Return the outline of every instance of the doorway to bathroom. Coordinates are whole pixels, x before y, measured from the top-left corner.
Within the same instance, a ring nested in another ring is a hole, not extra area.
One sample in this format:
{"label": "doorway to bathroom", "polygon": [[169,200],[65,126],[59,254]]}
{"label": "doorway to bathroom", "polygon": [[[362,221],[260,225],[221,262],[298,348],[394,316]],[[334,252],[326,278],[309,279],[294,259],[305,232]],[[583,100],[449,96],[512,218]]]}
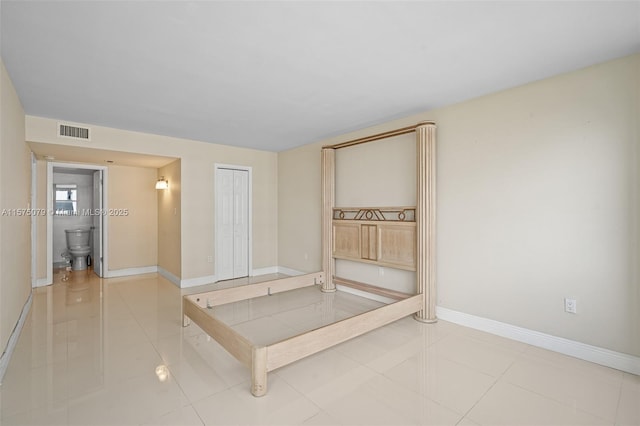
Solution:
{"label": "doorway to bathroom", "polygon": [[[105,201],[106,173],[107,167],[88,164],[62,163],[49,162],[47,168],[47,285],[53,282],[53,271],[71,264],[83,270],[89,269],[102,278],[106,270],[105,240],[107,221]],[[69,250],[67,235],[71,238],[81,239],[83,247],[87,246],[87,250]]]}
{"label": "doorway to bathroom", "polygon": [[215,267],[216,281],[225,280],[249,276],[251,268],[251,214],[252,210],[251,205],[252,171],[251,167],[236,166],[215,164],[215,246],[216,260]]}

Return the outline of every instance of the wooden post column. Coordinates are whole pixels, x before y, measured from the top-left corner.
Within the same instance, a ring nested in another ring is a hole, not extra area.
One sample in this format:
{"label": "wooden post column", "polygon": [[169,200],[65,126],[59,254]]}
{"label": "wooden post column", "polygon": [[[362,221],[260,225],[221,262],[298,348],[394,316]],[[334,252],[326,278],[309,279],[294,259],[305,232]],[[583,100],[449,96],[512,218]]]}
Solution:
{"label": "wooden post column", "polygon": [[416,239],[417,247],[417,260],[416,269],[417,293],[422,295],[422,309],[415,314],[415,319],[422,322],[432,323],[437,321],[435,309],[436,301],[435,260],[435,234],[436,212],[436,127],[434,122],[421,122],[416,127],[417,179]]}
{"label": "wooden post column", "polygon": [[325,276],[321,289],[324,292],[336,292],[336,287],[333,281],[335,274],[335,262],[332,251],[333,247],[332,236],[333,232],[332,228],[333,210],[335,202],[335,149],[324,147],[322,150],[322,244],[322,265]]}

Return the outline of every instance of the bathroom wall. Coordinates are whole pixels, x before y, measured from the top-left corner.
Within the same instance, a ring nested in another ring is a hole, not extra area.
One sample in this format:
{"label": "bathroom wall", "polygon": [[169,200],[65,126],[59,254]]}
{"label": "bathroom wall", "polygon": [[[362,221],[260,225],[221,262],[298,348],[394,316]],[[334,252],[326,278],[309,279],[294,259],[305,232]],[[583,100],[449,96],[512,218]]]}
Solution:
{"label": "bathroom wall", "polygon": [[[78,215],[60,216],[54,215],[52,219],[53,224],[52,243],[53,248],[52,257],[54,265],[64,263],[64,258],[60,255],[67,250],[65,230],[79,228],[90,228],[93,224],[93,216],[80,214],[84,210],[94,209],[93,202],[93,176],[86,173],[77,173],[57,172],[54,167],[53,180],[52,185],[59,184],[75,184],[78,186],[77,191],[77,207]],[[88,172],[93,173],[93,171]]]}

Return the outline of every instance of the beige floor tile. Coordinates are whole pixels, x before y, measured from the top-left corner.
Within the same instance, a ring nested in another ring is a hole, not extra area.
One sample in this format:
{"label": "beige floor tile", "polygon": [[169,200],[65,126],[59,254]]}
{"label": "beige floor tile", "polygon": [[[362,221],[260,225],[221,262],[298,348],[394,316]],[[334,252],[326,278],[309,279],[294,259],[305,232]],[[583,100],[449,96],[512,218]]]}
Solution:
{"label": "beige floor tile", "polygon": [[[463,426],[494,424],[640,424],[640,377],[443,321],[427,325],[408,317],[268,374],[268,395],[257,399],[250,394],[250,371],[194,324],[182,328],[181,294],[205,288],[181,290],[157,274],[104,280],[86,273],[72,275],[70,281],[35,289],[32,306],[0,390],[0,425],[25,424],[131,425],[136,424],[187,425],[218,424],[296,424],[319,425],[346,424],[457,424]],[[259,341],[274,341],[300,331],[369,310],[380,304],[342,292],[322,294],[317,286],[221,307],[226,317],[245,334]],[[233,286],[238,283],[232,281],[205,286],[211,289]],[[267,277],[252,277],[239,282],[257,282]]]}
{"label": "beige floor tile", "polygon": [[624,373],[623,378],[623,388],[629,389],[632,390],[640,391],[640,375],[636,375],[628,373]]}
{"label": "beige floor tile", "polygon": [[15,415],[28,413],[33,410],[38,411],[42,409],[53,412],[58,407],[64,407],[68,399],[69,391],[69,379],[66,362],[45,365],[34,368],[30,368],[28,359],[22,361],[21,365],[13,365],[17,358],[13,357],[11,367],[7,371],[2,384],[2,391],[0,405],[1,410],[0,415],[2,419],[17,416]]}
{"label": "beige floor tile", "polygon": [[456,333],[460,333],[464,331],[465,327],[446,321],[440,320],[434,323],[426,323],[418,321],[411,315],[392,323],[392,327],[397,327],[402,333],[406,334],[410,337],[424,337],[430,344],[446,336]]}
{"label": "beige floor tile", "polygon": [[338,426],[342,424],[333,418],[323,410],[306,420],[301,424],[305,426]]}
{"label": "beige floor tile", "polygon": [[153,373],[116,383],[111,383],[107,381],[103,387],[69,402],[68,414],[69,424],[84,425],[102,424],[106,425],[125,424],[140,424],[172,412],[188,404],[188,401],[178,385],[170,375],[163,380]]}
{"label": "beige floor tile", "polygon": [[135,317],[138,323],[150,340],[155,340],[177,334],[181,334],[183,331],[183,320],[179,310],[175,310],[167,312],[160,312],[156,311]]}
{"label": "beige floor tile", "polygon": [[27,321],[21,336],[21,345],[17,346],[14,352],[14,357],[25,361],[29,360],[32,368],[38,367],[53,363],[64,361],[68,358],[68,348],[67,323],[63,322],[54,324],[45,322],[37,324]]}
{"label": "beige floor tile", "polygon": [[354,338],[335,347],[338,351],[358,362],[367,365],[375,362],[388,355],[390,351],[400,351],[404,350],[405,355],[404,360],[399,353],[399,363],[414,355],[425,346],[418,344],[422,342],[418,337],[407,338],[407,335],[399,331],[398,327],[393,327],[387,324],[387,326],[374,330],[364,335]]}
{"label": "beige floor tile", "polygon": [[138,343],[128,346],[113,346],[109,345],[105,348],[103,361],[104,367],[104,374],[107,379],[114,382],[130,379],[138,376],[151,373],[155,370],[155,367],[164,363],[155,348],[149,340],[143,340]]}
{"label": "beige floor tile", "polygon": [[606,380],[617,385],[623,377],[624,372],[607,367],[566,355],[538,347],[530,346],[523,352],[523,357],[532,357],[538,359],[542,359],[563,369],[571,369],[592,377],[597,377],[602,380]]}
{"label": "beige floor tile", "polygon": [[296,334],[294,330],[273,317],[268,316],[237,324],[232,327],[238,333],[249,340],[255,345],[266,345],[275,343],[293,336]]}
{"label": "beige floor tile", "polygon": [[352,393],[361,385],[374,377],[378,374],[368,368],[360,366],[350,370],[346,371],[341,376],[336,376],[331,380],[319,383],[312,389],[304,393],[305,396],[318,406],[322,408],[328,406],[335,401],[339,400]]}
{"label": "beige floor tile", "polygon": [[459,413],[464,414],[480,399],[495,382],[495,378],[476,370],[434,354],[421,353],[384,373],[388,378],[410,390],[418,393]]}
{"label": "beige floor tile", "polygon": [[250,377],[250,371],[216,342],[207,335],[201,334],[194,336],[185,336],[181,337],[175,336],[158,341],[155,345],[161,355],[164,363],[170,367],[179,366],[184,363],[193,364],[198,369],[204,368],[205,365],[221,377],[224,382],[231,386],[246,380]]}
{"label": "beige floor tile", "polygon": [[243,383],[225,391],[213,395],[193,404],[199,416],[206,425],[243,425],[264,424],[279,425],[300,424],[318,413],[319,408],[277,376],[273,375],[269,377],[269,392],[264,396],[259,398],[253,397],[249,391],[249,382]]}
{"label": "beige floor tile", "polygon": [[480,341],[516,352],[521,353],[527,350],[530,345],[483,331],[465,327],[460,330],[461,334]]}
{"label": "beige floor tile", "polygon": [[426,353],[427,349],[429,346],[423,339],[417,338],[407,340],[403,345],[391,347],[385,352],[381,353],[375,358],[366,363],[368,367],[378,372],[383,373],[391,369],[420,354]]}
{"label": "beige floor tile", "polygon": [[135,318],[114,318],[107,316],[103,322],[103,327],[97,329],[96,334],[103,337],[104,342],[102,343],[106,346],[126,347],[148,340],[148,336]]}
{"label": "beige floor tile", "polygon": [[[168,367],[173,377],[189,400],[193,402],[203,399],[215,393],[221,392],[242,381],[234,383],[227,383],[221,375],[216,372],[216,370],[203,360],[199,361],[191,360],[187,361],[181,361]],[[245,375],[243,381],[247,379],[248,375],[248,370]]]}
{"label": "beige floor tile", "polygon": [[41,408],[27,411],[10,417],[0,419],[0,425],[9,426],[19,426],[23,425],[27,426],[40,425],[68,425],[68,415],[66,405],[56,405],[55,407],[49,408]]}
{"label": "beige floor tile", "polygon": [[419,424],[424,425],[455,425],[462,416],[416,393],[406,389],[381,375],[376,375],[348,393],[332,400],[328,405],[322,407],[331,417],[335,418],[343,424],[381,425]]}
{"label": "beige floor tile", "polygon": [[464,418],[458,422],[456,426],[480,426],[478,423],[474,422],[468,418],[466,417]]}
{"label": "beige floor tile", "polygon": [[298,391],[311,397],[315,402],[318,398],[317,394],[321,394],[330,389],[329,394],[336,390],[336,384],[341,387],[349,387],[349,381],[355,380],[359,373],[363,372],[365,376],[374,376],[374,372],[363,367],[358,363],[340,353],[333,349],[329,349],[313,355],[294,363],[276,370],[275,373]]}
{"label": "beige floor tile", "polygon": [[192,406],[188,404],[188,406],[178,408],[178,409],[143,423],[143,425],[171,426],[202,426],[204,424]]}
{"label": "beige floor tile", "polygon": [[598,375],[585,374],[581,369],[562,367],[558,364],[542,359],[523,357],[516,362],[503,377],[502,380],[576,408],[612,422],[615,419],[622,380],[621,376],[617,384]]}
{"label": "beige floor tile", "polygon": [[518,352],[468,337],[463,334],[455,334],[446,337],[433,344],[428,350],[428,354],[432,354],[443,357],[494,377],[499,377],[513,364],[518,356]]}
{"label": "beige floor tile", "polygon": [[612,424],[610,422],[579,410],[573,407],[562,404],[554,400],[510,384],[499,382],[487,394],[466,416],[471,420],[482,425],[556,425],[560,426],[573,425],[603,425]]}
{"label": "beige floor tile", "polygon": [[635,426],[640,425],[640,389],[634,390],[630,387],[623,387],[621,392],[616,418],[616,425],[621,425]]}

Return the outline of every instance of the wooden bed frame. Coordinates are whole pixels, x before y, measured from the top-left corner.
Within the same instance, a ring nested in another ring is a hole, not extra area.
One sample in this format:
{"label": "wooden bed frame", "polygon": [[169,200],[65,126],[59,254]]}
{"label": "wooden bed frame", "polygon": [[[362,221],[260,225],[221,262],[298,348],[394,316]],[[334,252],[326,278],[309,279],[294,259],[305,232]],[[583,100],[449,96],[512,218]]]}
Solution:
{"label": "wooden bed frame", "polygon": [[[183,296],[183,325],[187,326],[192,320],[242,363],[251,369],[251,391],[254,396],[266,395],[267,389],[267,373],[281,367],[412,314],[417,320],[428,323],[435,322],[435,270],[434,266],[435,246],[435,123],[422,122],[415,125],[322,148],[322,261],[323,271],[309,274]],[[386,297],[396,301],[378,308],[268,345],[256,345],[214,316],[206,309],[216,306],[316,285],[324,292],[335,292],[337,284]],[[361,207],[355,208],[335,207],[335,153],[338,149],[404,134],[416,133],[417,175],[417,205],[409,207]],[[416,294],[407,294],[334,276],[336,258],[407,270],[416,271]]]}

